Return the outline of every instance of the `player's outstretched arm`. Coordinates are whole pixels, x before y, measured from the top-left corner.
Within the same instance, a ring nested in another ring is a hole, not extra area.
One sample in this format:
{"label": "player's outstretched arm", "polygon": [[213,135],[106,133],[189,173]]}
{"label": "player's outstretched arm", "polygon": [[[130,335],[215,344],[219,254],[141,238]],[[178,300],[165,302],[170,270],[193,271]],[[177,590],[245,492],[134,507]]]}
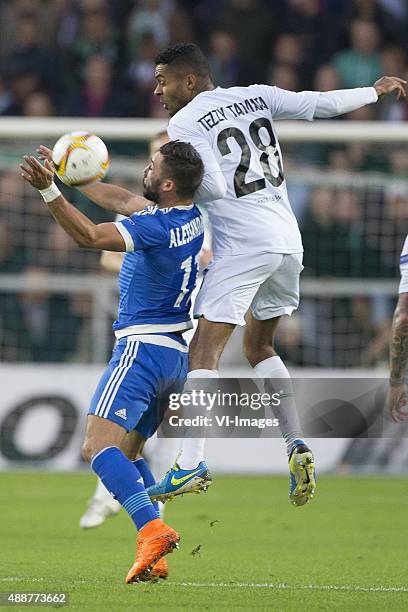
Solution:
{"label": "player's outstretched arm", "polygon": [[368,104],[377,102],[379,98],[390,93],[395,92],[398,101],[402,97],[406,97],[405,85],[408,82],[398,77],[383,76],[370,87],[366,87],[325,92],[320,92],[317,100],[314,114],[314,118],[327,118],[351,112]]}
{"label": "player's outstretched arm", "polygon": [[299,119],[308,120],[329,118],[351,112],[369,104],[376,103],[381,96],[395,92],[398,99],[406,96],[405,86],[407,82],[397,77],[391,77],[385,76],[376,81],[373,86],[350,89],[335,90],[326,92],[307,91],[295,92],[281,89],[277,87],[263,86],[266,97],[269,101],[269,105],[273,119]]}
{"label": "player's outstretched arm", "polygon": [[[93,185],[83,186],[79,190],[92,201],[101,207],[105,209],[125,216],[129,216],[134,213],[143,210],[146,206],[152,204],[147,199],[131,192],[119,186],[107,183],[94,183]],[[38,151],[40,159],[52,161],[52,150],[41,144],[37,151]]]}
{"label": "player's outstretched arm", "polygon": [[108,183],[97,183],[95,184],[81,187],[80,191],[95,203],[103,208],[124,216],[129,216],[134,213],[142,210],[147,206],[153,203],[142,196],[137,195],[119,186]]}
{"label": "player's outstretched arm", "polygon": [[387,399],[387,407],[390,412],[391,416],[395,422],[400,422],[408,417],[408,408],[407,403],[408,399],[407,390],[407,386],[405,380],[408,370],[408,293],[400,293],[396,309],[394,313],[390,346],[390,387]]}
{"label": "player's outstretched arm", "polygon": [[95,224],[87,217],[64,198],[54,183],[54,169],[52,164],[47,158],[43,166],[34,156],[24,156],[25,165],[20,165],[22,178],[41,193],[44,200],[48,205],[51,213],[57,222],[74,240],[81,247],[120,252],[126,251],[125,242],[114,223]]}

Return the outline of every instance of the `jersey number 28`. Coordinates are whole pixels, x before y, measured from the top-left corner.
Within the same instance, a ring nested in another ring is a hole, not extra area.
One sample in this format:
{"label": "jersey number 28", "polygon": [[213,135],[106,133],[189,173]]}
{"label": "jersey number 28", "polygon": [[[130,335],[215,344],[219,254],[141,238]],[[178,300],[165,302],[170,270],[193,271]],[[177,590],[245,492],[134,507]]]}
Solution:
{"label": "jersey number 28", "polygon": [[[220,152],[224,157],[232,152],[228,143],[228,138],[234,138],[241,149],[241,159],[235,171],[234,180],[235,193],[237,198],[259,191],[266,187],[266,178],[273,186],[277,187],[283,182],[284,178],[282,166],[278,150],[276,146],[276,141],[270,121],[265,118],[258,118],[250,124],[249,131],[253,144],[262,152],[260,160],[264,174],[264,177],[249,182],[245,182],[245,178],[250,166],[251,154],[251,149],[247,141],[243,132],[237,128],[233,127],[226,128],[219,133],[217,143]],[[270,141],[269,145],[264,145],[259,134],[262,127],[266,129],[268,133]],[[278,175],[274,176],[271,171],[270,161],[278,166]]]}

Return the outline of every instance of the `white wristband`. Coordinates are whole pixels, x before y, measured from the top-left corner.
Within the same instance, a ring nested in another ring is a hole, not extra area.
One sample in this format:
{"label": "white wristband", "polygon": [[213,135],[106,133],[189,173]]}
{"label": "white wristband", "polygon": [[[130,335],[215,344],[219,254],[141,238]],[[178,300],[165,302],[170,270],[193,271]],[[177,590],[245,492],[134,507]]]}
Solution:
{"label": "white wristband", "polygon": [[61,192],[60,191],[54,182],[51,185],[45,189],[39,191],[44,201],[44,202],[49,203],[51,202],[60,196],[61,196]]}

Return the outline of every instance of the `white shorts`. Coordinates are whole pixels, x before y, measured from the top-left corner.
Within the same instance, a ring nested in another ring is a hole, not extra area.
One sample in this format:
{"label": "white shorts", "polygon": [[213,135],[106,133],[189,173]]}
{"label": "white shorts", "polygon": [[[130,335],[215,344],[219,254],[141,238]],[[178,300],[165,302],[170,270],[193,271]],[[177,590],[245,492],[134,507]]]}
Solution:
{"label": "white shorts", "polygon": [[289,254],[280,254],[267,252],[232,256],[225,256],[212,262],[205,272],[203,283],[195,301],[194,310],[194,317],[204,316],[208,321],[245,325],[245,316],[250,308],[256,320],[265,320],[284,315],[290,315],[299,306],[299,277],[303,268],[302,263],[303,253]]}

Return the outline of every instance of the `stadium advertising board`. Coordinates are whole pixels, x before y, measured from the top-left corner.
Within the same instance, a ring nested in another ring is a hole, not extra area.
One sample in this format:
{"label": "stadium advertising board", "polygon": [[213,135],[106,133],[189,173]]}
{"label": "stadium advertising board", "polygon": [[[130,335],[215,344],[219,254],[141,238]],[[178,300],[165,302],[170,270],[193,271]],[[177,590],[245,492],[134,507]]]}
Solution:
{"label": "stadium advertising board", "polygon": [[[0,469],[26,468],[61,470],[73,470],[83,465],[80,452],[88,404],[103,369],[96,365],[68,365],[1,365],[0,370],[0,381],[3,392],[0,408]],[[245,439],[234,438],[222,439],[208,438],[208,452],[214,470],[229,472],[269,472],[272,466],[275,471],[284,472],[287,468],[281,440],[261,437]],[[345,445],[344,439],[314,440],[314,449],[321,457],[322,469],[330,469],[334,466]]]}

